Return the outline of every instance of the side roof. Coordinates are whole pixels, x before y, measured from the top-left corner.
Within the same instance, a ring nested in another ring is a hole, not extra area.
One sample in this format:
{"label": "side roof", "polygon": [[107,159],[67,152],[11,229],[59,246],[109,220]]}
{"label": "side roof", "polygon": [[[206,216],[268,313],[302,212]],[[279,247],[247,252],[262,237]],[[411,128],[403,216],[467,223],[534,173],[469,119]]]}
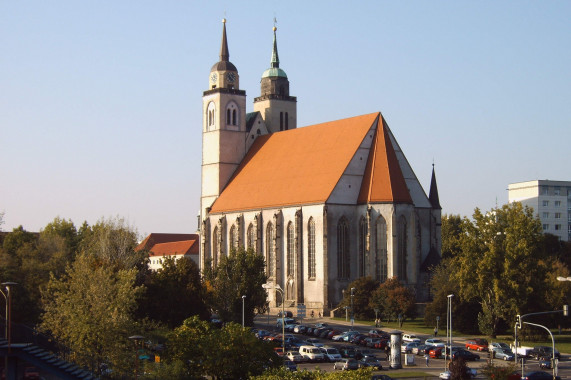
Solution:
{"label": "side roof", "polygon": [[198,241],[199,237],[197,234],[188,234],[166,233],[151,233],[134,249],[137,251],[145,249],[150,251],[154,245],[164,243],[194,240]]}
{"label": "side roof", "polygon": [[259,137],[254,143],[224,190],[212,206],[211,213],[301,204],[324,203],[331,193],[370,128],[380,113],[371,114],[279,132]]}
{"label": "side roof", "polygon": [[359,175],[362,179],[358,192],[352,202],[363,203],[413,203],[418,207],[431,207],[428,199],[380,112],[369,114],[276,133],[259,137],[254,143],[222,193],[211,207],[210,213],[218,213],[306,204],[327,203],[345,173],[354,170],[350,165],[357,152],[365,146],[369,132],[375,133],[373,142],[368,149],[368,158]]}
{"label": "side roof", "polygon": [[155,244],[150,250],[150,256],[163,256],[186,255],[192,254],[199,255],[199,245],[198,238],[193,240],[188,240],[173,242]]}

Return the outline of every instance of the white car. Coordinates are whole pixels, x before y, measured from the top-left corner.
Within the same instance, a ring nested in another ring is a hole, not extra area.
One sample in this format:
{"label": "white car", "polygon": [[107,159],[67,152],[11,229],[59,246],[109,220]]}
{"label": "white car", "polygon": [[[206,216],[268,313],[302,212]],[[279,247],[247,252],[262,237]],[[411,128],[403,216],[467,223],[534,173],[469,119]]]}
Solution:
{"label": "white car", "polygon": [[[474,378],[477,376],[477,371],[474,369],[467,367],[466,370],[468,377],[473,379]],[[449,380],[451,377],[450,371],[447,370],[447,371],[440,373],[439,378],[443,380]]]}
{"label": "white car", "polygon": [[420,343],[421,341],[416,335],[412,334],[403,334],[402,341],[405,342],[413,342]]}
{"label": "white car", "polygon": [[320,349],[324,356],[326,361],[331,362],[336,362],[341,360],[342,358],[341,354],[339,352],[336,348],[332,347],[320,347]]}
{"label": "white car", "polygon": [[413,353],[413,349],[418,347],[421,344],[418,342],[407,342],[409,343],[404,342],[401,346],[401,353]]}
{"label": "white car", "polygon": [[445,347],[445,342],[439,339],[433,338],[428,338],[430,339],[426,339],[425,344],[428,345],[439,347]]}
{"label": "white car", "polygon": [[306,359],[297,351],[288,351],[285,356],[286,356],[287,359],[292,361],[296,363],[298,363],[306,361]]}

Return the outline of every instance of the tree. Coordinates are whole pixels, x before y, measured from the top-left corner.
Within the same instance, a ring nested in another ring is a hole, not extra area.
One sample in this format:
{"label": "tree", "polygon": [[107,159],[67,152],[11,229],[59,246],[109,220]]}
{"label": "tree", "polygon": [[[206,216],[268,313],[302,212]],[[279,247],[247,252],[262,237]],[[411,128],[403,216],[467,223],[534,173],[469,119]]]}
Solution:
{"label": "tree", "polygon": [[136,330],[132,316],[141,288],[135,286],[136,269],[114,270],[111,266],[102,264],[95,256],[81,254],[60,279],[52,275],[46,288],[42,293],[44,311],[42,318],[41,328],[54,336],[57,341],[64,344],[76,353],[76,361],[80,364],[90,367],[92,371],[98,372],[100,363],[108,363],[118,374],[130,367],[129,361],[132,343],[127,340]]}
{"label": "tree", "polygon": [[401,318],[401,323],[408,317],[414,316],[415,297],[413,292],[409,289],[401,285],[397,277],[392,277],[383,283],[372,293],[371,300],[371,308],[379,308],[382,316],[387,320],[396,319],[400,314]]}
{"label": "tree", "polygon": [[461,252],[461,239],[464,220],[458,215],[450,215],[444,214],[441,219],[441,226],[442,246],[441,250],[443,258],[455,256]]}
{"label": "tree", "polygon": [[145,283],[146,290],[139,305],[139,315],[164,323],[171,328],[182,325],[183,321],[193,315],[197,315],[204,320],[210,316],[204,300],[205,294],[198,267],[194,261],[187,259],[182,259],[177,261],[172,258],[166,258],[161,269],[157,271],[148,271]]}
{"label": "tree", "polygon": [[[374,318],[375,314],[374,309],[370,304],[370,297],[374,290],[377,289],[380,283],[369,276],[359,278],[350,283],[344,291],[342,300],[337,307],[350,307],[353,305],[355,318],[361,319]],[[351,288],[355,289],[353,293],[353,304],[351,301]]]}
{"label": "tree", "polygon": [[207,303],[213,311],[217,312],[223,321],[233,321],[240,324],[242,320],[242,295],[247,296],[244,300],[245,320],[246,325],[252,325],[255,313],[262,314],[267,310],[267,298],[266,291],[262,288],[262,284],[266,283],[265,266],[264,258],[250,249],[239,248],[228,256],[222,256],[218,265],[214,268],[207,264],[204,274],[207,294]]}
{"label": "tree", "polygon": [[184,362],[186,378],[201,378],[205,376],[217,379],[234,379],[245,378],[261,374],[266,367],[278,367],[281,363],[281,359],[276,355],[270,342],[259,341],[248,329],[243,329],[241,325],[230,322],[221,329],[215,328],[209,323],[201,320],[195,316],[184,321],[182,325],[174,330],[169,336],[168,345],[169,349],[166,359],[167,366],[179,366]]}
{"label": "tree", "polygon": [[64,239],[65,243],[67,247],[67,251],[70,256],[70,258],[76,253],[79,242],[78,232],[75,226],[71,220],[67,220],[57,217],[52,221],[41,231],[41,236],[58,236]]}
{"label": "tree", "polygon": [[451,274],[458,287],[458,294],[461,300],[467,302],[475,301],[480,303],[481,311],[478,317],[480,332],[494,336],[499,332],[503,321],[512,321],[521,310],[529,311],[539,309],[545,284],[545,264],[542,260],[540,247],[542,232],[540,221],[535,218],[531,209],[522,207],[520,203],[515,202],[484,214],[477,208],[474,213],[472,222],[464,220],[461,238],[461,253],[456,256],[457,270]]}
{"label": "tree", "polygon": [[459,359],[452,360],[449,365],[450,376],[450,380],[468,380],[472,377],[468,374],[467,369],[468,368],[463,358],[457,358]]}

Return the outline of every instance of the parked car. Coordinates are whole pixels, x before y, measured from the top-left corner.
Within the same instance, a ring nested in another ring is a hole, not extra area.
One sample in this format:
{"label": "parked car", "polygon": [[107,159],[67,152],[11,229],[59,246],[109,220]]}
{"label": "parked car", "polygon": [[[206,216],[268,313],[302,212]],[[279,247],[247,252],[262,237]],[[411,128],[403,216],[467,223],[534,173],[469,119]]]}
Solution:
{"label": "parked car", "polygon": [[403,334],[402,339],[403,342],[415,342],[420,343],[421,341],[416,335],[412,334]]}
{"label": "parked car", "polygon": [[484,351],[488,351],[488,344],[487,340],[478,338],[476,339],[472,339],[467,341],[465,345],[466,349],[469,350]]}
{"label": "parked car", "polygon": [[294,361],[292,362],[298,363],[306,361],[304,357],[297,351],[289,351],[285,354],[285,358],[287,358],[287,360]]}
{"label": "parked car", "polygon": [[[542,357],[552,357],[553,352],[553,348],[549,346],[536,346],[530,351],[529,356],[539,360]],[[555,358],[560,359],[560,354],[556,348],[555,351]]]}
{"label": "parked car", "polygon": [[316,347],[322,347],[323,345],[320,341],[319,339],[315,338],[309,338],[305,340],[305,342]]}
{"label": "parked car", "polygon": [[356,352],[354,348],[349,346],[350,347],[343,346],[339,348],[339,352],[340,352],[343,358],[355,358],[356,354]]}
{"label": "parked car", "polygon": [[552,357],[543,357],[539,359],[539,367],[542,369],[552,369]]}
{"label": "parked car", "polygon": [[325,339],[331,331],[331,329],[327,328],[325,328],[319,335],[320,338],[324,338]]}
{"label": "parked car", "polygon": [[358,362],[360,368],[371,367],[372,367],[378,370],[382,370],[382,365],[378,358],[370,356],[367,356],[363,358]]}
{"label": "parked car", "polygon": [[488,347],[489,351],[491,351],[496,348],[502,349],[504,350],[509,349],[511,352],[511,350],[510,346],[503,342],[491,342]]}
{"label": "parked car", "polygon": [[[534,371],[536,372],[531,372],[526,374],[522,379],[523,380],[551,380],[554,378],[553,377],[552,373],[545,372],[543,371]],[[555,379],[557,380],[561,380],[560,376],[556,376]]]}
{"label": "parked car", "polygon": [[359,367],[357,360],[350,358],[344,358],[334,364],[334,370],[340,369],[341,370],[357,370]]}
{"label": "parked car", "polygon": [[321,362],[324,360],[324,356],[319,348],[312,346],[306,345],[308,346],[303,346],[299,347],[299,351],[302,356],[306,359],[311,362]]}
{"label": "parked car", "polygon": [[[466,367],[466,374],[468,378],[475,378],[477,375],[477,371],[468,367]],[[447,371],[440,373],[439,378],[443,380],[449,380],[451,377],[450,371],[447,370]]]}
{"label": "parked car", "polygon": [[380,344],[381,340],[380,338],[374,337],[369,336],[364,339],[364,345],[367,347],[376,348],[377,345]]}
{"label": "parked car", "polygon": [[335,347],[331,347],[327,346],[328,347],[320,347],[320,349],[324,356],[325,360],[326,361],[330,362],[334,362],[338,361],[342,359],[342,357],[339,351]]}
{"label": "parked car", "polygon": [[331,340],[333,336],[340,334],[341,334],[341,331],[334,329],[330,331],[326,337],[326,339],[327,339]]}
{"label": "parked car", "polygon": [[435,338],[428,338],[430,339],[426,339],[425,342],[426,345],[430,345],[438,347],[443,347],[445,346],[445,342],[439,339]]}
{"label": "parked car", "polygon": [[276,322],[276,326],[278,329],[282,329],[282,323],[284,323],[284,328],[288,328],[290,326],[295,326],[296,322],[293,318],[278,318]]}
{"label": "parked car", "polygon": [[285,368],[290,371],[297,371],[297,364],[294,362],[290,360],[285,360],[284,363]]}
{"label": "parked car", "polygon": [[375,335],[379,336],[383,334],[383,331],[378,329],[372,329],[368,331],[369,335]]}
{"label": "parked car", "polygon": [[416,347],[413,347],[412,352],[413,354],[420,355],[425,355],[429,353],[430,349],[431,349],[436,346],[434,346],[425,344],[421,344]]}
{"label": "parked car", "polygon": [[326,323],[318,323],[314,326],[317,328],[323,328],[328,327],[330,326]]}
{"label": "parked car", "polygon": [[406,342],[401,345],[401,352],[404,353],[412,353],[414,348],[416,348],[421,344],[418,342]]}
{"label": "parked car", "polygon": [[429,350],[429,354],[430,358],[434,358],[435,359],[443,357],[443,348],[441,347],[434,347]]}
{"label": "parked car", "polygon": [[[293,313],[291,311],[287,311],[287,309],[284,314],[285,317],[289,318],[293,318]],[[282,316],[282,311],[279,311],[277,315],[278,318],[281,318]]]}
{"label": "parked car", "polygon": [[475,361],[480,360],[480,356],[471,352],[461,349],[454,352],[453,350],[452,355],[452,359],[454,360],[460,358],[464,359],[466,361]]}
{"label": "parked car", "polygon": [[514,355],[512,351],[508,348],[508,349],[497,348],[493,348],[492,351],[493,356],[498,359],[502,359],[505,361],[509,361],[514,360]]}
{"label": "parked car", "polygon": [[296,333],[303,334],[305,332],[306,328],[306,326],[302,325],[295,325],[293,332]]}

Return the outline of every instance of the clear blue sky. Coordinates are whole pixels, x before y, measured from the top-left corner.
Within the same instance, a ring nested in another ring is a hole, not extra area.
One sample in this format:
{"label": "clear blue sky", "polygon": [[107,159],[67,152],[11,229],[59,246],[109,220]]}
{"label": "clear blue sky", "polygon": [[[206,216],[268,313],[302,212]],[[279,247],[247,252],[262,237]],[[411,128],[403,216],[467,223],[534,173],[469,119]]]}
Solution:
{"label": "clear blue sky", "polygon": [[85,220],[91,224],[103,217],[122,216],[143,235],[152,232],[195,232],[199,206],[201,150],[201,96],[207,87],[210,68],[218,59],[223,16],[227,18],[230,59],[239,70],[241,88],[247,91],[249,112],[258,93],[261,74],[270,64],[273,18],[277,18],[280,64],[289,76],[291,93],[298,98],[298,127],[381,111],[427,193],[434,159],[443,213],[471,215],[475,207],[487,210],[507,202],[507,184],[534,179],[571,180],[571,1],[74,1],[0,1],[0,211],[5,211],[3,231],[22,225],[29,231],[38,231],[58,215],[79,225]]}

